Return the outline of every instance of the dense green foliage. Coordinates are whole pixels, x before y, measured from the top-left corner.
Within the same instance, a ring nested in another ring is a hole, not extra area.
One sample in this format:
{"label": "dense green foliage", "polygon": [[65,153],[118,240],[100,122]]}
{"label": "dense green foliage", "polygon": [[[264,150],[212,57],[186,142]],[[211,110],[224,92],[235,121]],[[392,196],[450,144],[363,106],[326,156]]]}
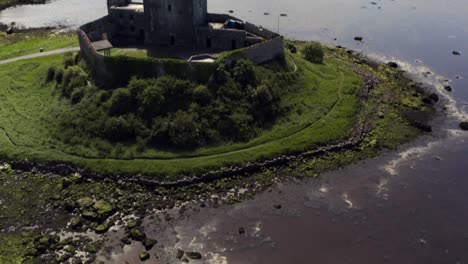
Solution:
{"label": "dense green foliage", "polygon": [[320,43],[314,42],[310,42],[305,45],[302,52],[305,59],[311,62],[316,63],[323,63],[324,56],[324,52],[322,47]]}
{"label": "dense green foliage", "polygon": [[[70,99],[72,105],[58,115],[60,126],[58,135],[63,141],[76,143],[88,141],[96,136],[114,143],[137,142],[141,147],[146,146],[185,149],[216,143],[231,141],[246,141],[256,137],[258,129],[272,124],[281,112],[279,103],[283,88],[298,78],[294,73],[276,73],[269,71],[257,73],[253,64],[245,60],[240,60],[229,65],[220,63],[211,81],[204,85],[167,76],[156,79],[132,79],[128,86],[110,91],[102,91],[88,84],[86,73],[78,66],[70,66],[64,72],[61,84],[57,84],[63,97]],[[48,71],[47,80],[53,80],[53,73]]]}

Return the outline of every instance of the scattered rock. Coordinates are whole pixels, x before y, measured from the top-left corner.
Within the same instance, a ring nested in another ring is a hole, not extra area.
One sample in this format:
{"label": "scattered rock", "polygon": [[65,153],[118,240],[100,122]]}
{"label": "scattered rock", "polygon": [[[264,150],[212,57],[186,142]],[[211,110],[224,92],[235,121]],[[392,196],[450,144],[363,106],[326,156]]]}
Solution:
{"label": "scattered rock", "polygon": [[243,227],[241,227],[238,229],[238,233],[241,235],[245,233],[245,228]]}
{"label": "scattered rock", "polygon": [[395,62],[388,62],[387,65],[392,68],[397,68],[400,66]]}
{"label": "scattered rock", "polygon": [[7,34],[13,34],[14,32],[13,28],[12,27],[8,27],[6,31]]}
{"label": "scattered rock", "polygon": [[425,132],[432,132],[432,126],[426,123],[419,121],[415,121],[411,124],[413,124],[413,126]]}
{"label": "scattered rock", "polygon": [[145,233],[140,230],[136,228],[135,228],[130,231],[130,238],[137,241],[143,241],[146,237]]}
{"label": "scattered rock", "polygon": [[145,261],[149,259],[150,258],[150,254],[147,252],[143,251],[139,253],[139,257],[141,261]]}
{"label": "scattered rock", "polygon": [[363,37],[361,36],[357,36],[353,39],[357,41],[362,41],[363,39]]}
{"label": "scattered rock", "polygon": [[88,197],[84,197],[84,198],[79,199],[77,202],[80,208],[81,209],[83,210],[90,207],[94,205],[94,200],[92,198]]}
{"label": "scattered rock", "polygon": [[44,53],[44,48],[41,47],[39,51],[42,53],[43,51]]}
{"label": "scattered rock", "polygon": [[377,115],[379,118],[383,119],[385,116],[383,112],[378,112]]}
{"label": "scattered rock", "polygon": [[468,131],[468,122],[461,122],[459,126],[462,130]]}
{"label": "scattered rock", "polygon": [[422,102],[426,104],[432,105],[433,103],[433,102],[430,98],[426,97],[424,97],[423,99],[422,97]]}
{"label": "scattered rock", "polygon": [[127,221],[127,226],[130,230],[131,229],[137,226],[138,224],[138,220],[134,219],[131,219]]}
{"label": "scattered rock", "polygon": [[98,215],[94,211],[88,210],[86,210],[82,212],[82,217],[88,220],[93,221],[97,220],[98,219]]}
{"label": "scattered rock", "polygon": [[186,263],[189,263],[189,260],[186,256],[181,259],[181,260]]}
{"label": "scattered rock", "polygon": [[110,204],[102,200],[100,200],[96,202],[93,207],[95,210],[99,218],[100,217],[102,219],[106,218],[112,214],[115,210],[113,206]]}
{"label": "scattered rock", "polygon": [[176,256],[177,259],[180,259],[184,256],[185,252],[181,249],[177,249]]}
{"label": "scattered rock", "polygon": [[192,259],[197,260],[202,259],[202,254],[198,252],[187,252],[186,254],[189,259]]}
{"label": "scattered rock", "polygon": [[449,92],[450,92],[454,89],[450,86],[448,85],[444,87],[445,90]]}
{"label": "scattered rock", "polygon": [[274,208],[277,209],[281,209],[282,207],[282,205],[278,204],[274,205]]}
{"label": "scattered rock", "polygon": [[70,222],[70,227],[73,229],[77,229],[82,226],[82,222],[81,222],[80,218],[74,217],[76,218],[72,218]]}
{"label": "scattered rock", "polygon": [[109,228],[109,226],[105,224],[101,224],[99,225],[95,228],[95,232],[99,234],[102,234],[107,232]]}
{"label": "scattered rock", "polygon": [[143,240],[143,244],[146,250],[151,250],[153,247],[157,242],[157,240],[146,238]]}
{"label": "scattered rock", "polygon": [[452,54],[456,56],[460,56],[462,54],[458,51],[453,51]]}
{"label": "scattered rock", "polygon": [[432,93],[429,97],[430,99],[436,102],[440,101],[439,100],[439,96],[435,93]]}
{"label": "scattered rock", "polygon": [[127,237],[123,237],[121,240],[122,243],[126,245],[127,245],[131,244],[131,240]]}
{"label": "scattered rock", "polygon": [[232,10],[227,11],[230,13],[234,13],[234,11]]}

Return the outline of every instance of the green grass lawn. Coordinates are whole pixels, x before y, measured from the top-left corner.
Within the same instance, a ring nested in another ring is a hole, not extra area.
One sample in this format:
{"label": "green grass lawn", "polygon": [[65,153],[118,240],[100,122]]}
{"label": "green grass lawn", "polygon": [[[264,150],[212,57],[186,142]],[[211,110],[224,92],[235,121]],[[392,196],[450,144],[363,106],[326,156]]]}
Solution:
{"label": "green grass lawn", "polygon": [[56,34],[49,31],[33,31],[35,32],[21,33],[16,33],[9,35],[5,33],[0,33],[0,60],[4,60],[16,57],[22,56],[39,52],[41,47],[46,51],[68,47],[74,47],[78,46],[78,41],[75,33],[74,32],[63,34]]}
{"label": "green grass lawn", "polygon": [[116,48],[112,48],[111,51],[111,56],[125,56],[137,58],[148,58],[147,52],[146,50],[136,49],[126,49]]}
{"label": "green grass lawn", "polygon": [[[108,158],[97,158],[94,146],[71,146],[55,140],[51,131],[56,129],[54,121],[50,116],[52,110],[61,103],[52,84],[46,84],[45,80],[46,70],[51,66],[58,66],[62,61],[62,55],[39,58],[0,66],[0,77],[4,84],[0,90],[0,120],[0,155],[12,159],[28,159],[40,161],[60,160],[69,161],[93,170],[104,172],[140,173],[174,175],[182,173],[199,172],[225,165],[234,164],[279,155],[286,152],[304,150],[328,143],[337,142],[347,137],[356,119],[358,107],[358,96],[362,82],[361,78],[356,75],[347,64],[337,59],[328,59],[321,65],[309,63],[297,55],[288,54],[289,59],[297,64],[301,76],[301,89],[297,92],[288,95],[282,102],[292,107],[290,113],[282,118],[271,128],[262,132],[258,137],[248,142],[201,148],[191,152],[172,152],[153,150],[133,155],[131,159],[119,160]],[[131,151],[135,146],[126,146],[126,151]]]}

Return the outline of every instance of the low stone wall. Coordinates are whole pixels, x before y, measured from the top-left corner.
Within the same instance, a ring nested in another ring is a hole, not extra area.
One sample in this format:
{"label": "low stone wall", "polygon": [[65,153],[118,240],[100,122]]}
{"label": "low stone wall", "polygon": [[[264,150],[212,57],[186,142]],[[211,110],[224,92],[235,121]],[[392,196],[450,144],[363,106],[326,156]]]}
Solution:
{"label": "low stone wall", "polygon": [[273,39],[280,36],[280,35],[267,29],[266,29],[250,23],[249,22],[245,22],[244,29],[248,32],[253,33],[253,34],[261,37],[267,39]]}
{"label": "low stone wall", "polygon": [[268,62],[277,58],[283,57],[285,56],[284,45],[284,38],[281,36],[276,37],[276,38],[259,43],[239,50],[234,51],[225,58],[223,59],[230,60],[247,59],[258,65]]}

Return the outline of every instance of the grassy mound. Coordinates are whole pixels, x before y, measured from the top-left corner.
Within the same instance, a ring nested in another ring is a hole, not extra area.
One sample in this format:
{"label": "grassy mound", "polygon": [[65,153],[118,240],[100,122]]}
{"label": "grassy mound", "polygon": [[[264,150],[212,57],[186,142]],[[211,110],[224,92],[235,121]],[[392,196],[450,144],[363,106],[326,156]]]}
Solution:
{"label": "grassy mound", "polygon": [[0,127],[0,156],[12,159],[28,159],[41,162],[52,161],[68,161],[95,171],[119,173],[143,173],[174,176],[183,173],[194,173],[201,172],[221,166],[235,164],[279,155],[286,152],[299,151],[330,143],[336,143],[347,137],[356,121],[359,106],[358,95],[363,84],[361,78],[354,73],[350,65],[337,58],[325,59],[324,64],[313,64],[305,60],[298,54],[288,54],[287,59],[293,69],[297,69],[300,80],[300,89],[284,96],[281,102],[282,106],[289,109],[288,114],[280,117],[273,126],[259,130],[256,137],[246,142],[235,142],[198,148],[190,151],[170,151],[152,148],[139,153],[135,144],[111,146],[108,153],[115,153],[118,146],[120,155],[116,157],[101,157],[95,144],[80,145],[78,141],[73,144],[66,144],[55,137],[53,132],[60,128],[52,116],[54,110],[61,107],[63,103],[53,83],[47,82],[47,70],[51,67],[59,67],[62,62],[62,56],[53,56],[14,63],[0,66],[0,76],[5,84],[0,91],[0,96],[3,102],[0,109],[0,117],[3,121]]}

